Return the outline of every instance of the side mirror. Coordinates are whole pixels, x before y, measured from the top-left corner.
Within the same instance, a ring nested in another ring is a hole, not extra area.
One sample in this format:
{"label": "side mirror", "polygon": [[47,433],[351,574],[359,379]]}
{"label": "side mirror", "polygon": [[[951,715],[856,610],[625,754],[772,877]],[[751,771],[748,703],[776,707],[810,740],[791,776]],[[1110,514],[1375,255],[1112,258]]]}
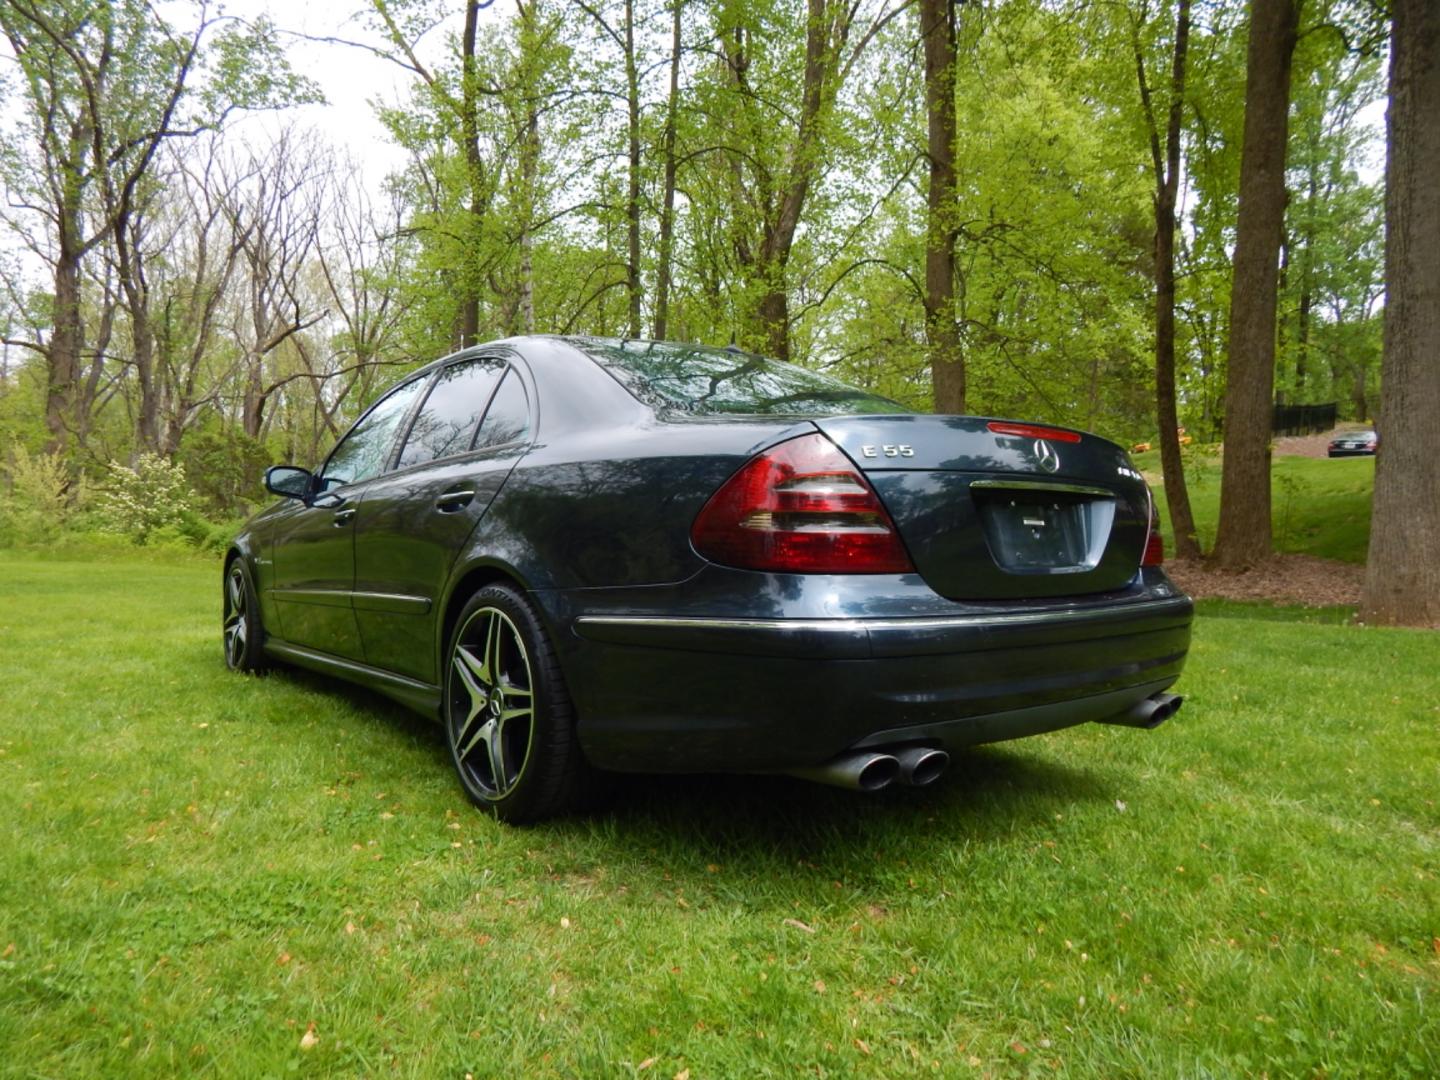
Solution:
{"label": "side mirror", "polygon": [[269,468],[265,474],[264,483],[267,490],[274,494],[289,498],[304,499],[308,498],[312,492],[314,478],[310,471],[296,466],[282,465]]}

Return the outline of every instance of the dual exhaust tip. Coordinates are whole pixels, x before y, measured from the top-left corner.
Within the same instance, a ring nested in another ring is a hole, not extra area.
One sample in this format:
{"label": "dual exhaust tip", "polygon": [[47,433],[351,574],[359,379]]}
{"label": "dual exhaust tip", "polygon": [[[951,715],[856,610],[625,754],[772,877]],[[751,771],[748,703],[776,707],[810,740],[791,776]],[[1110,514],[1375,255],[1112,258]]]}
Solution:
{"label": "dual exhaust tip", "polygon": [[[917,787],[929,785],[939,778],[948,766],[950,757],[944,750],[921,746],[910,746],[888,751],[850,751],[820,766],[789,770],[789,775],[862,792],[876,792],[896,783]],[[1138,702],[1125,711],[1100,722],[1152,730],[1177,713],[1183,704],[1183,696],[1161,691]]]}
{"label": "dual exhaust tip", "polygon": [[1155,728],[1179,712],[1184,700],[1182,696],[1166,692],[1159,692],[1136,703],[1126,711],[1100,722],[1149,730]]}
{"label": "dual exhaust tip", "polygon": [[892,751],[857,751],[844,754],[823,765],[789,771],[791,775],[852,790],[871,792],[879,791],[895,783],[918,787],[925,786],[937,780],[949,764],[949,755],[943,750],[919,746],[902,748]]}

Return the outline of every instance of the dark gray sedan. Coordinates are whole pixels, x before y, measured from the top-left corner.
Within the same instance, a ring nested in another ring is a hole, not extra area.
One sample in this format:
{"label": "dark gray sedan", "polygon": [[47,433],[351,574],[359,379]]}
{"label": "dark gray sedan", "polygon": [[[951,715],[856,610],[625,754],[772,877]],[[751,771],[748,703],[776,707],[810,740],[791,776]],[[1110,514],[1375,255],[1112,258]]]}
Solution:
{"label": "dark gray sedan", "polygon": [[269,470],[266,485],[283,499],[246,524],[225,560],[224,630],[226,662],[244,672],[281,660],[356,681],[441,720],[467,795],[508,822],[530,821],[574,806],[600,772],[786,772],[865,790],[934,781],[955,749],[1097,720],[1152,728],[1180,707],[1172,687],[1189,647],[1192,604],[1164,575],[1158,523],[1147,486],[1120,446],[1090,434],[1031,422],[921,414],[811,371],[731,350],[629,340],[530,337],[469,349],[413,373],[371,405],[315,472],[286,465]]}
{"label": "dark gray sedan", "polygon": [[1378,446],[1378,434],[1373,430],[1363,430],[1344,433],[1331,440],[1327,449],[1327,456],[1331,458],[1353,456],[1374,456]]}

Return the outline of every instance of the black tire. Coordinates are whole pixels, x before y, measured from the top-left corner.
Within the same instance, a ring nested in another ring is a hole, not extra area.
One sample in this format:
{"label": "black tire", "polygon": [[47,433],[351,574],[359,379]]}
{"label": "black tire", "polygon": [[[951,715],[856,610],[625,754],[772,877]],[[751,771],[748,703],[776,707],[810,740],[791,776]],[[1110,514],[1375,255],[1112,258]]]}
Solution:
{"label": "black tire", "polygon": [[535,609],[518,591],[504,584],[483,587],[467,602],[456,621],[444,658],[443,720],[455,767],[467,795],[475,804],[511,825],[532,822],[576,809],[590,789],[592,774],[577,740],[573,707],[549,638]]}
{"label": "black tire", "polygon": [[227,562],[222,587],[223,600],[222,639],[226,664],[231,670],[243,673],[261,673],[269,668],[263,651],[264,631],[259,612],[257,596],[250,575],[243,558],[236,557]]}

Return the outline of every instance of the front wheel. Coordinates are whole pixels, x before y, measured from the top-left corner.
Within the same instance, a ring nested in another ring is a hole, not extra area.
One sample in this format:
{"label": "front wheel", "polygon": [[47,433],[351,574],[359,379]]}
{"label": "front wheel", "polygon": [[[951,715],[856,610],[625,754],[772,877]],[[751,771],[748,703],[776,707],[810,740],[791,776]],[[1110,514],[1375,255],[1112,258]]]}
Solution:
{"label": "front wheel", "polygon": [[242,558],[237,557],[227,565],[224,584],[222,629],[225,660],[228,667],[232,670],[244,673],[259,673],[267,668],[263,652],[263,632],[254,588]]}
{"label": "front wheel", "polygon": [[471,800],[503,821],[516,824],[534,821],[572,809],[583,793],[590,772],[575,735],[573,708],[549,639],[535,610],[521,594],[506,585],[493,585],[477,591],[461,611],[447,651],[444,711],[448,741],[461,783]]}

